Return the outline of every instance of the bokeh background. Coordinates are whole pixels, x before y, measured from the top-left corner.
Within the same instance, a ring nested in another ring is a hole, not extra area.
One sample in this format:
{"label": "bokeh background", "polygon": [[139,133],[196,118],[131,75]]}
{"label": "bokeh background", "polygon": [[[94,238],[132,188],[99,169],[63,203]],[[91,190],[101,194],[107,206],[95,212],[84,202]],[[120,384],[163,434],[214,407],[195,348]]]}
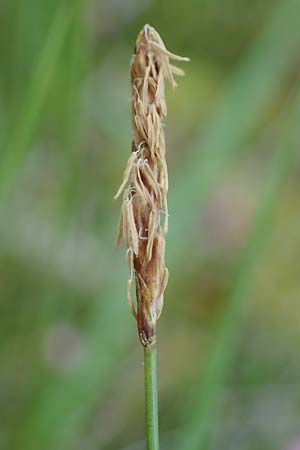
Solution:
{"label": "bokeh background", "polygon": [[169,50],[192,58],[190,63],[181,65],[187,72],[175,91],[167,90],[169,112],[166,126],[170,180],[170,230],[167,243],[167,263],[171,275],[159,328],[159,400],[162,449],[300,450],[300,284],[299,280],[300,222],[299,122],[300,118],[300,0],[177,0],[75,0],[67,3],[55,0],[3,0],[0,5],[0,270],[0,450],[144,450],[143,357],[126,299],[127,272],[124,247],[118,252],[114,246],[120,204],[112,201],[128,157],[131,142],[129,66],[136,35],[145,22],[157,27]]}

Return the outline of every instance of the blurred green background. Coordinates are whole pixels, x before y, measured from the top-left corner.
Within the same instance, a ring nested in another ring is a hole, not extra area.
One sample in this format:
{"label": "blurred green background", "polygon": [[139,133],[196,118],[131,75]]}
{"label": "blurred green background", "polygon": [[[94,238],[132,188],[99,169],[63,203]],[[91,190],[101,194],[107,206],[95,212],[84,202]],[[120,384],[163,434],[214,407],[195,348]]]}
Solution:
{"label": "blurred green background", "polygon": [[129,65],[137,33],[145,22],[157,28],[170,51],[192,58],[184,67],[187,77],[178,80],[179,89],[166,91],[169,111],[166,126],[170,189],[170,230],[167,241],[167,263],[171,275],[159,328],[159,402],[162,449],[299,450],[300,382],[300,284],[299,280],[300,218],[299,124],[300,114],[300,0],[184,0],[95,0],[64,2],[53,0],[3,0],[0,5],[0,263],[1,267],[0,290],[0,450],[144,450],[143,357],[126,299],[127,274],[124,247],[117,253],[114,244],[120,205],[112,201],[129,155],[131,139]]}

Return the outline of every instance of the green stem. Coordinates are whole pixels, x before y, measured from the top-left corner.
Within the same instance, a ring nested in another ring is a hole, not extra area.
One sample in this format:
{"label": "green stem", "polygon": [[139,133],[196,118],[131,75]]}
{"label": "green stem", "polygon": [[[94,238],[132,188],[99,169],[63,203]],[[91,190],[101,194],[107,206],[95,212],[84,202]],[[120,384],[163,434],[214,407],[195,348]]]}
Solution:
{"label": "green stem", "polygon": [[144,371],[145,393],[145,409],[146,431],[147,450],[159,450],[159,442],[158,419],[157,373],[156,362],[156,348],[154,344],[150,346],[144,347]]}

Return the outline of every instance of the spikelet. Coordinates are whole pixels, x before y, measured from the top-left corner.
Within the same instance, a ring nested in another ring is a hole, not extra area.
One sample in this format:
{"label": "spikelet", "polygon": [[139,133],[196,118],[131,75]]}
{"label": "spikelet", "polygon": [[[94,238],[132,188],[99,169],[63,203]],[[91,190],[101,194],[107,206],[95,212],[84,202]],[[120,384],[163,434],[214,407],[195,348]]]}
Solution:
{"label": "spikelet", "polygon": [[[172,88],[176,87],[174,75],[185,75],[182,70],[170,64],[169,60],[188,61],[188,58],[178,56],[168,51],[159,35],[153,27],[145,25],[138,36],[134,53],[131,64],[132,106],[132,123],[133,133],[132,150],[124,174],[123,181],[114,198],[119,197],[123,191],[123,197],[117,241],[117,246],[124,239],[127,249],[127,261],[129,266],[130,276],[128,283],[128,301],[133,314],[137,321],[140,341],[144,347],[155,343],[156,335],[156,322],[160,315],[163,305],[163,296],[168,280],[168,271],[165,265],[165,236],[168,225],[167,195],[168,187],[168,176],[165,155],[166,151],[163,121],[167,114],[167,109],[165,97],[165,79],[169,82]],[[133,277],[135,281],[137,303],[135,308],[131,296],[131,290]]]}

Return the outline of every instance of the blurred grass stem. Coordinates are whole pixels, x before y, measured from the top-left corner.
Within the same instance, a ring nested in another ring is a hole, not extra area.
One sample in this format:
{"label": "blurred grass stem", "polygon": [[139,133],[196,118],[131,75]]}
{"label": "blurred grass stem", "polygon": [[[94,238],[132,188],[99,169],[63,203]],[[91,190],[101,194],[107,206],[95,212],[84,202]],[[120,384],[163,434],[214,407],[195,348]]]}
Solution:
{"label": "blurred grass stem", "polygon": [[144,372],[145,394],[145,410],[146,432],[147,450],[159,450],[159,441],[158,418],[158,405],[157,382],[157,374],[156,351],[156,345],[149,346],[144,346]]}
{"label": "blurred grass stem", "polygon": [[33,70],[33,74],[31,80],[26,96],[21,102],[22,106],[20,114],[17,119],[15,127],[10,134],[9,142],[6,145],[6,149],[4,153],[1,157],[0,176],[0,196],[2,196],[8,186],[13,183],[25,158],[27,150],[40,119],[42,109],[45,103],[61,53],[70,26],[72,22],[72,15],[63,2],[58,7],[49,30],[47,38],[40,55]]}

